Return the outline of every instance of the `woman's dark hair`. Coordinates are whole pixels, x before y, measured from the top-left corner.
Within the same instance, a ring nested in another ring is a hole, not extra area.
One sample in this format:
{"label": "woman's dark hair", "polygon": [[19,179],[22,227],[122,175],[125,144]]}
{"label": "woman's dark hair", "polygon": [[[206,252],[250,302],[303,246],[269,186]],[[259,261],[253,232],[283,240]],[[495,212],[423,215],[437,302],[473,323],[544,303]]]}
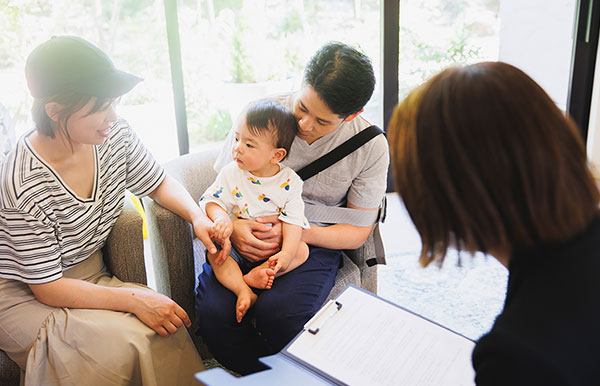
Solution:
{"label": "woman's dark hair", "polygon": [[512,251],[516,248],[530,247],[538,243],[551,243],[565,241],[584,229],[597,213],[599,192],[588,164],[584,145],[572,120],[564,115],[540,86],[522,71],[506,63],[486,62],[463,67],[446,69],[415,90],[396,108],[388,129],[396,186],[421,237],[423,246],[420,261],[423,266],[437,260],[441,264],[449,246],[469,251]]}
{"label": "woman's dark hair", "polygon": [[371,97],[375,86],[375,78],[373,68],[369,58],[355,49],[342,43],[336,42],[330,42],[319,49],[308,62],[304,74],[304,81],[313,88],[330,109],[334,113],[343,118],[358,112],[364,107]]}
{"label": "woman's dark hair", "polygon": [[[32,117],[35,127],[39,134],[55,138],[56,130],[63,130],[64,135],[67,140],[71,140],[67,129],[69,120],[72,115],[88,104],[93,97],[73,92],[65,92],[63,93],[43,98],[34,98],[32,106]],[[63,106],[58,113],[58,125],[49,117],[46,111],[46,105],[53,102]],[[89,115],[100,110],[116,98],[96,98],[94,105],[87,115]]]}
{"label": "woman's dark hair", "polygon": [[254,103],[247,108],[245,116],[246,124],[249,130],[255,135],[272,135],[273,139],[273,145],[277,148],[283,148],[287,151],[283,159],[285,159],[289,153],[294,139],[298,131],[297,121],[292,113],[284,105],[268,99],[263,99]]}

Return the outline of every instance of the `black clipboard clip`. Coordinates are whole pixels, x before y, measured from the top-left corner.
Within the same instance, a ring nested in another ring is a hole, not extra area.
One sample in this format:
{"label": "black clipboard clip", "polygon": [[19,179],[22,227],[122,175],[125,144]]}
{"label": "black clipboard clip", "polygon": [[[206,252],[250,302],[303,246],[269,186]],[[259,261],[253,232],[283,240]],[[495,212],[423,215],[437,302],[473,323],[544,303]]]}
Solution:
{"label": "black clipboard clip", "polygon": [[341,310],[343,304],[338,301],[331,300],[323,307],[304,325],[304,329],[310,333],[316,335],[327,321],[333,317],[337,312]]}

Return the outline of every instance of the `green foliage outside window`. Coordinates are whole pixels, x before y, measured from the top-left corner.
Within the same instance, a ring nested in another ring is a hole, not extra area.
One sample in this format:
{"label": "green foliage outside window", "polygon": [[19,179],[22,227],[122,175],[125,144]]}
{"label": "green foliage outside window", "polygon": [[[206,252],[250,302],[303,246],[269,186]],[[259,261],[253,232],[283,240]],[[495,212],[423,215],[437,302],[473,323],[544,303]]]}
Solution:
{"label": "green foliage outside window", "polygon": [[[354,45],[371,57],[378,77],[380,66],[380,0],[178,0],[179,22],[190,140],[193,144],[224,139],[235,117],[231,113],[232,99],[242,93],[237,84],[267,84],[298,79],[307,60],[321,44],[331,40],[339,40]],[[97,44],[109,53],[119,67],[143,77],[145,81],[122,99],[122,105],[135,107],[140,114],[144,114],[139,106],[147,106],[157,114],[173,114],[171,83],[163,0],[0,0],[0,82],[5,90],[0,90],[0,102],[8,107],[16,121],[25,121],[29,115],[30,98],[27,93],[22,70],[26,56],[33,47],[54,34],[68,34],[79,35]],[[401,5],[400,55],[400,96],[445,66],[479,60],[489,54],[481,48],[495,36],[497,29],[494,17],[497,13],[499,0],[428,0],[414,1],[402,0]],[[174,128],[155,127],[151,120],[135,130],[153,130],[174,135]],[[483,21],[473,18],[473,9],[484,15]],[[441,31],[432,38],[431,28]]]}

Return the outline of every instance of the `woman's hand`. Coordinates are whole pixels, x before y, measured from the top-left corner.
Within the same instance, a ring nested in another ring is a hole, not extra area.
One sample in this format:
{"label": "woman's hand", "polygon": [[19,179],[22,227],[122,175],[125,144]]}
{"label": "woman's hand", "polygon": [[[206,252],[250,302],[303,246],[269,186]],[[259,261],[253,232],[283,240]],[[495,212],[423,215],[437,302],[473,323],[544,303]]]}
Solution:
{"label": "woman's hand", "polygon": [[195,233],[210,253],[217,253],[217,250],[210,237],[210,230],[212,226],[212,222],[202,211],[183,186],[176,180],[170,176],[166,175],[163,181],[149,196],[163,207],[177,214],[192,224]]}
{"label": "woman's hand", "polygon": [[171,299],[164,295],[151,291],[128,288],[133,304],[132,311],[141,321],[160,335],[167,337],[177,332],[178,328],[183,326],[190,327],[191,322],[186,312],[176,303]]}
{"label": "woman's hand", "polygon": [[281,243],[281,224],[275,215],[254,220],[240,219],[233,221],[233,232],[230,238],[233,245],[239,253],[249,260],[254,262],[261,261],[279,252]]}
{"label": "woman's hand", "polygon": [[231,243],[230,238],[226,238],[219,242],[220,244],[221,249],[219,251],[218,255],[215,256],[214,261],[213,263],[218,266],[222,265],[225,261],[225,259],[229,256],[231,249]]}
{"label": "woman's hand", "polygon": [[191,323],[187,313],[178,305],[168,297],[148,289],[121,287],[107,287],[76,279],[62,277],[54,281],[42,284],[29,284],[30,288],[38,300],[42,303],[52,307],[102,309],[133,313],[145,324],[162,336],[168,336],[184,325],[189,327]]}
{"label": "woman's hand", "polygon": [[217,249],[211,239],[211,231],[213,224],[211,220],[200,212],[201,213],[193,218],[192,223],[191,221],[194,231],[194,232],[210,253],[215,254],[217,253]]}

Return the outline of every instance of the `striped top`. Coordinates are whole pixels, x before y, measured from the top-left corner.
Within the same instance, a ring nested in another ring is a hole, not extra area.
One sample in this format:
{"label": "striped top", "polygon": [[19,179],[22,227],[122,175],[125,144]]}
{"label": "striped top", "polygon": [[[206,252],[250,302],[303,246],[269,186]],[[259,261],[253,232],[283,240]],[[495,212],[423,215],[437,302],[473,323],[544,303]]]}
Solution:
{"label": "striped top", "polygon": [[62,270],[73,266],[84,260],[103,246],[122,209],[126,189],[139,196],[147,195],[155,190],[165,177],[164,171],[139,140],[126,121],[120,120],[115,123],[109,136],[102,145],[94,146],[95,165],[94,169],[95,179],[91,197],[86,199],[80,198],[64,183],[59,175],[34,150],[27,138],[31,132],[21,138],[14,149],[0,166],[0,278],[16,280],[31,284],[40,284],[50,282],[62,277]]}

